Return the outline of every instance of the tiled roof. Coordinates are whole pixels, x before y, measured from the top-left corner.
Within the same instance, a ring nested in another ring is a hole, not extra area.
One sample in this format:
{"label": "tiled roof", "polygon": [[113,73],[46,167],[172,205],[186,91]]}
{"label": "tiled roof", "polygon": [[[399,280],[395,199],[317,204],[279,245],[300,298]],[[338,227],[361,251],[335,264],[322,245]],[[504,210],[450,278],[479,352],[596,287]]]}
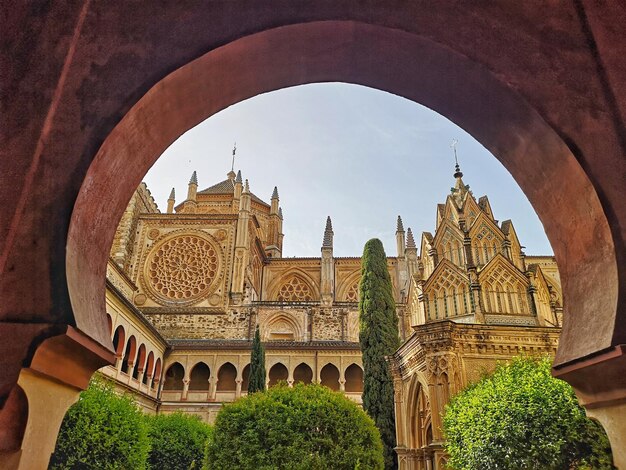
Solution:
{"label": "tiled roof", "polygon": [[[201,195],[222,194],[234,194],[234,181],[230,179],[226,179],[197,193]],[[268,204],[257,196],[251,192],[251,199],[256,202],[264,205],[269,206]]]}

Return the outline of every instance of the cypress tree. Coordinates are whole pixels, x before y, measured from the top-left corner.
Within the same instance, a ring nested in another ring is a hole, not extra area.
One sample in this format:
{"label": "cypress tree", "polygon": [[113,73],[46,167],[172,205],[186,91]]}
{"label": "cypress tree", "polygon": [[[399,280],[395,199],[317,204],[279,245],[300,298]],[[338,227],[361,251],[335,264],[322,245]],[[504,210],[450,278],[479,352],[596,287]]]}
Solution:
{"label": "cypress tree", "polygon": [[385,464],[386,469],[397,469],[397,461],[394,449],[396,442],[394,411],[394,396],[393,381],[388,363],[384,357],[394,354],[400,344],[398,329],[398,319],[396,314],[391,281],[387,265],[387,261],[382,242],[377,239],[371,239],[365,245],[362,259],[359,308],[360,324],[360,341],[364,371],[363,407],[378,427],[384,444]]}
{"label": "cypress tree", "polygon": [[253,393],[259,391],[265,391],[266,387],[265,352],[260,339],[259,326],[257,325],[253,342],[251,356],[250,370],[249,374],[248,393]]}

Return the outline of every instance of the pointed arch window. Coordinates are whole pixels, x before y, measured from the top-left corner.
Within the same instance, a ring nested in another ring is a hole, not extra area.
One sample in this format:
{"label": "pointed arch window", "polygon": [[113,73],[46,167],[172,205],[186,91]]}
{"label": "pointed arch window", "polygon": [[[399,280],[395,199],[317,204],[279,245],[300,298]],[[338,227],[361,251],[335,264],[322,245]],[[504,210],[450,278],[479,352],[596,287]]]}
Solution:
{"label": "pointed arch window", "polygon": [[277,297],[277,301],[288,302],[309,301],[314,300],[309,285],[298,276],[293,276],[291,279],[281,286]]}

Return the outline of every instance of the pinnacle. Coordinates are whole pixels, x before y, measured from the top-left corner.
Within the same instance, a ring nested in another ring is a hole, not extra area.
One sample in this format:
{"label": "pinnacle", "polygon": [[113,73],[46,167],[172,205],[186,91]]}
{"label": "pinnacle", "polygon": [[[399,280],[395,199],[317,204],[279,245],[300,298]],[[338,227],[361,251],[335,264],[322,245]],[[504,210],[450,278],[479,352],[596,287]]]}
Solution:
{"label": "pinnacle", "polygon": [[244,191],[242,192],[246,193],[249,193],[250,191],[248,179],[245,180]]}
{"label": "pinnacle", "polygon": [[197,175],[196,171],[194,170],[190,179],[189,184],[193,184],[197,185],[198,184]]}
{"label": "pinnacle", "polygon": [[278,199],[279,197],[277,187],[275,186],[272,194],[271,199]]}
{"label": "pinnacle", "polygon": [[332,248],[333,244],[333,237],[332,224],[330,216],[327,217],[327,218],[323,241],[322,248]]}
{"label": "pinnacle", "polygon": [[282,219],[283,219],[283,216],[282,207],[279,207],[278,214],[279,218]]}
{"label": "pinnacle", "polygon": [[168,199],[174,200],[175,198],[175,188],[172,188]]}
{"label": "pinnacle", "polygon": [[402,220],[400,215],[398,215],[397,222],[397,232],[402,232],[404,231],[403,224]]}
{"label": "pinnacle", "polygon": [[235,181],[235,183],[242,183],[242,179],[241,170],[238,170]]}
{"label": "pinnacle", "polygon": [[413,234],[411,228],[409,227],[407,231],[407,235],[406,248],[413,249],[417,248],[416,247],[416,246]]}

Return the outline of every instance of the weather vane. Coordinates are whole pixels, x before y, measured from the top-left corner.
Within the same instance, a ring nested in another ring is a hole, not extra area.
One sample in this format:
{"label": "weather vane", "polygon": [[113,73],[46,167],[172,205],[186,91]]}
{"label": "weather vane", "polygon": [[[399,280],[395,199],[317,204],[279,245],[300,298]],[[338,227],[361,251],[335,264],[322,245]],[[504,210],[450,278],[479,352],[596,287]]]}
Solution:
{"label": "weather vane", "polygon": [[236,143],[235,141],[233,148],[232,154],[232,158],[231,171],[234,171],[234,163],[236,151]]}

